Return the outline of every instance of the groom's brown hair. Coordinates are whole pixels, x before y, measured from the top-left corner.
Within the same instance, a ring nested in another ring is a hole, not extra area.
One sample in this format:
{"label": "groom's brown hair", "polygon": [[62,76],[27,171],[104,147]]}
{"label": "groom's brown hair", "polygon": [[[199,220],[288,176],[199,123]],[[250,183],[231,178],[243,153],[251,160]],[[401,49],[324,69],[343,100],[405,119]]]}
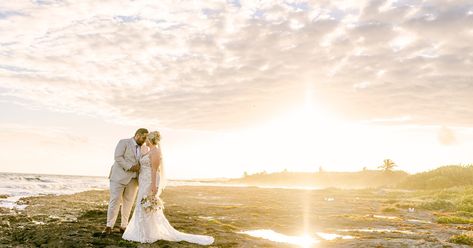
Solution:
{"label": "groom's brown hair", "polygon": [[140,128],[135,132],[135,136],[139,134],[141,135],[146,134],[150,133],[149,132],[146,128]]}

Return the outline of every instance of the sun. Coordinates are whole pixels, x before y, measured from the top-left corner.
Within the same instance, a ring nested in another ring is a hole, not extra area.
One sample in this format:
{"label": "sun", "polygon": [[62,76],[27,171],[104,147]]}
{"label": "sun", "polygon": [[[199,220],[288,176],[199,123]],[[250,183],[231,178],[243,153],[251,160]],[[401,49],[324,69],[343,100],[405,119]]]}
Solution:
{"label": "sun", "polygon": [[313,146],[315,140],[322,141],[330,139],[330,135],[337,131],[341,124],[341,122],[337,116],[322,105],[322,104],[315,101],[312,91],[307,91],[305,96],[304,103],[294,109],[275,118],[265,125],[265,129],[271,134],[277,133],[281,134],[281,140],[285,143],[296,145],[302,147],[306,147]]}

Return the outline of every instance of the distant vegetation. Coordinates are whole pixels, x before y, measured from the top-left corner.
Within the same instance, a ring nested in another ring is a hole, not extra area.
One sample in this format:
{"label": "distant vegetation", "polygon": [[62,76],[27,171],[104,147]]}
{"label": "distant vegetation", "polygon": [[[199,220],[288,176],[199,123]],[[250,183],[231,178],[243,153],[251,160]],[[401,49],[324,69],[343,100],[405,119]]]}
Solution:
{"label": "distant vegetation", "polygon": [[452,165],[450,166],[444,166],[431,171],[425,172],[420,173],[408,176],[408,177],[397,185],[401,188],[410,189],[442,189],[459,186],[473,186],[473,165],[460,166],[458,165]]}
{"label": "distant vegetation", "polygon": [[329,187],[346,188],[386,187],[387,186],[405,189],[421,189],[430,190],[443,189],[461,186],[473,186],[473,165],[458,165],[444,166],[434,170],[410,175],[403,171],[395,171],[396,164],[391,159],[387,159],[378,168],[381,170],[368,170],[365,166],[362,171],[354,172],[329,172],[320,167],[317,172],[290,172],[286,170],[280,172],[272,173],[262,172],[254,174],[249,174],[245,172],[243,178],[232,179],[228,182],[235,183],[242,183],[250,185],[287,186]]}
{"label": "distant vegetation", "polygon": [[310,173],[304,172],[291,172],[285,171],[274,173],[270,173],[262,172],[250,175],[246,172],[243,178],[229,180],[232,183],[242,183],[250,185],[285,186],[300,186],[317,187],[360,188],[371,187],[390,186],[394,186],[408,176],[407,172],[399,171],[390,171],[390,173],[386,173],[385,171],[373,170],[366,170],[355,172],[329,172],[319,169],[319,172]]}
{"label": "distant vegetation", "polygon": [[390,159],[386,159],[384,160],[382,165],[377,168],[379,168],[386,172],[390,172],[394,170],[394,167],[398,166]]}

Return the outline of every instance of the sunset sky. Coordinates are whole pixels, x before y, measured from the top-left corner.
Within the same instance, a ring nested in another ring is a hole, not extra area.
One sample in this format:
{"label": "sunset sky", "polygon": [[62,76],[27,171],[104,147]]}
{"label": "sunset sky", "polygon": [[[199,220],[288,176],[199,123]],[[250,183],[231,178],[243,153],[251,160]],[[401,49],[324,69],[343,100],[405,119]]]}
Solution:
{"label": "sunset sky", "polygon": [[107,176],[113,161],[113,152],[119,139],[131,137],[136,129],[142,127],[161,131],[164,158],[170,178],[238,177],[245,171],[316,171],[320,166],[329,171],[355,171],[366,167],[374,169],[387,157],[395,161],[401,169],[413,173],[448,164],[473,163],[473,3],[468,1],[287,1],[96,1],[15,0],[0,2],[0,171]]}

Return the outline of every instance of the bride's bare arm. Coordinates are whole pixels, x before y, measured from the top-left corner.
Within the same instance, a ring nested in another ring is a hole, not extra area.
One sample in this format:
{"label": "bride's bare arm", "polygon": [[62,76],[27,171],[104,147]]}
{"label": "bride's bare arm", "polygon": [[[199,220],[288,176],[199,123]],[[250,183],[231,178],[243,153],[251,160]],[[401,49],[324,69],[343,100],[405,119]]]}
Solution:
{"label": "bride's bare arm", "polygon": [[151,191],[150,193],[154,195],[157,193],[157,172],[159,168],[161,159],[161,154],[160,150],[157,151],[150,154],[151,166]]}

